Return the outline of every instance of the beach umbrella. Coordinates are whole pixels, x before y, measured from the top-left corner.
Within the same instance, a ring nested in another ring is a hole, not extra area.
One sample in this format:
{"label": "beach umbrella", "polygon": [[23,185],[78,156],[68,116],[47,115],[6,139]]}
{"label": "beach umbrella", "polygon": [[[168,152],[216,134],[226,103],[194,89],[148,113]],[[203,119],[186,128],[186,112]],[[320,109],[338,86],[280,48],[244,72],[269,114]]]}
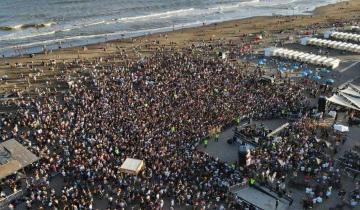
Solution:
{"label": "beach umbrella", "polygon": [[280,66],[278,67],[279,71],[284,72],[288,70],[285,66]]}
{"label": "beach umbrella", "polygon": [[299,65],[295,64],[293,64],[292,67],[292,69],[296,69],[295,70],[299,69]]}
{"label": "beach umbrella", "polygon": [[321,80],[321,77],[319,75],[315,75],[311,78],[313,78],[313,80],[317,81]]}
{"label": "beach umbrella", "polygon": [[258,62],[259,65],[265,65],[266,63],[266,59],[260,59]]}
{"label": "beach umbrella", "polygon": [[322,73],[330,73],[330,71],[328,69],[324,68],[323,68],[319,71]]}
{"label": "beach umbrella", "polygon": [[308,68],[304,69],[304,71],[305,72],[309,75],[313,73],[313,71]]}
{"label": "beach umbrella", "polygon": [[324,82],[329,85],[330,85],[334,84],[335,80],[333,79],[328,79]]}
{"label": "beach umbrella", "polygon": [[308,76],[308,73],[304,71],[303,70],[300,74],[301,77],[304,77]]}

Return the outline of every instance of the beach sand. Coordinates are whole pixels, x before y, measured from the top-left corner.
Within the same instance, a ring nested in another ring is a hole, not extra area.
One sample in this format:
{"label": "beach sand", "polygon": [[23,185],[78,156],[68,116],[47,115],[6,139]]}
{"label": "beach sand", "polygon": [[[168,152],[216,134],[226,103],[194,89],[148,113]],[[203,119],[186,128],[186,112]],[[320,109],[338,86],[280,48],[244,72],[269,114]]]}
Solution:
{"label": "beach sand", "polygon": [[[148,35],[131,39],[117,40],[104,43],[90,45],[86,46],[86,50],[82,47],[76,47],[56,50],[48,54],[40,53],[31,59],[29,55],[0,59],[0,77],[6,75],[7,79],[0,82],[0,93],[2,94],[16,90],[23,90],[32,91],[38,87],[49,87],[56,82],[54,78],[60,78],[65,66],[57,64],[54,67],[43,65],[42,62],[47,63],[51,60],[61,61],[62,63],[79,58],[88,60],[111,57],[123,51],[129,52],[135,49],[142,49],[142,57],[152,53],[151,48],[156,48],[155,40],[162,45],[169,45],[172,43],[171,47],[178,47],[203,41],[207,42],[213,39],[235,40],[244,34],[266,32],[267,36],[274,40],[282,37],[286,34],[300,34],[306,31],[315,31],[319,28],[330,27],[338,22],[358,22],[360,19],[360,1],[356,0],[351,0],[347,2],[343,2],[318,8],[311,15],[303,16],[285,16],[257,17],[214,24],[193,28],[182,29],[170,32]],[[23,67],[15,67],[17,64],[23,64]],[[33,65],[33,69],[29,69],[29,65]]]}

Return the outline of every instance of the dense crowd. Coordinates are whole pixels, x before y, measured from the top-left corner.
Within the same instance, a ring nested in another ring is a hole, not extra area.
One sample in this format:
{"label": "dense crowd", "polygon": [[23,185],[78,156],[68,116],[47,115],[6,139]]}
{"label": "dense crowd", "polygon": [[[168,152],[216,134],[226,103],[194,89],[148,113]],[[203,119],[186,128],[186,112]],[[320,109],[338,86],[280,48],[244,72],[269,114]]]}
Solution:
{"label": "dense crowd", "polygon": [[[17,113],[2,119],[3,129],[0,139],[5,140],[14,137],[30,147],[34,153],[43,158],[34,169],[32,178],[28,184],[27,199],[26,204],[28,208],[95,209],[96,202],[99,198],[106,199],[106,207],[110,209],[119,209],[130,207],[145,209],[163,209],[165,205],[172,209],[176,206],[188,205],[200,208],[219,207],[229,209],[241,209],[243,204],[228,194],[229,186],[242,182],[242,177],[236,168],[197,150],[197,146],[210,132],[214,128],[232,124],[234,120],[244,116],[255,119],[269,117],[284,111],[299,111],[309,103],[305,99],[306,86],[302,83],[264,84],[257,81],[263,75],[261,70],[246,63],[240,64],[223,60],[212,54],[214,47],[204,43],[202,46],[191,46],[178,51],[159,47],[152,56],[136,60],[127,59],[126,53],[122,53],[122,57],[125,61],[120,65],[113,62],[77,60],[64,66],[64,77],[69,81],[70,90],[59,97],[44,93],[40,98],[16,100],[16,106],[20,108]],[[132,176],[120,173],[119,167],[126,157],[141,159],[145,161],[146,169],[137,176]],[[56,174],[60,174],[65,182],[59,195],[52,184],[52,176]],[[296,161],[296,157],[284,161]]]}
{"label": "dense crowd", "polygon": [[[318,127],[314,120],[306,114],[300,120],[290,124],[288,128],[284,129],[274,137],[268,137],[269,131],[263,127],[249,126],[245,127],[241,133],[249,138],[257,138],[258,147],[251,151],[248,160],[248,165],[246,169],[247,174],[262,185],[267,186],[282,195],[287,195],[291,194],[287,185],[297,188],[300,184],[301,189],[305,187],[305,196],[303,202],[304,209],[310,209],[316,204],[322,203],[331,196],[335,189],[341,191],[342,186],[341,179],[342,173],[335,163],[335,159],[331,157],[328,151],[328,145],[323,141],[318,138]],[[358,191],[355,190],[350,197],[350,203],[354,206],[358,204]]]}

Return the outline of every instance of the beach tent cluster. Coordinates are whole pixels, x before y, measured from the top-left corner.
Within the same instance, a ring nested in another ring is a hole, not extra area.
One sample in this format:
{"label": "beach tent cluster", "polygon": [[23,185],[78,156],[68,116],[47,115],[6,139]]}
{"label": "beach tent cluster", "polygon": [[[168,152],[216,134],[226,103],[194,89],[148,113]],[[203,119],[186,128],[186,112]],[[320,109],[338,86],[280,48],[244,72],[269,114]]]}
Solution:
{"label": "beach tent cluster", "polygon": [[310,45],[322,47],[326,47],[334,49],[342,50],[347,51],[358,53],[360,53],[360,45],[344,42],[329,40],[325,39],[313,38],[305,37],[300,40],[301,44],[307,46],[305,45]]}
{"label": "beach tent cluster", "polygon": [[345,28],[346,30],[351,31],[360,32],[360,26],[349,26]]}
{"label": "beach tent cluster", "polygon": [[324,33],[324,38],[329,39],[329,38],[333,38],[346,41],[351,41],[360,42],[360,35],[358,34],[349,33],[341,32],[337,32],[329,31]]}
{"label": "beach tent cluster", "polygon": [[284,48],[269,48],[265,49],[265,56],[270,57],[272,56],[275,57],[285,58],[301,62],[328,67],[334,69],[338,67],[341,61],[339,59],[326,57],[324,56],[316,55],[288,49]]}
{"label": "beach tent cluster", "polygon": [[[335,49],[345,51],[356,53],[360,53],[360,44],[355,44],[347,42],[346,41],[360,42],[360,34],[331,31],[329,31],[324,33],[324,39],[311,37],[305,37],[300,39],[300,43],[305,46],[310,45]],[[269,56],[284,58],[315,65],[319,65],[325,67],[335,69],[340,65],[341,60],[336,58],[332,58],[324,56],[292,50],[289,49],[272,47],[265,49],[265,57],[271,57]],[[346,30],[356,31],[360,32],[360,26],[349,26]],[[343,41],[334,41],[329,38],[334,38]]]}
{"label": "beach tent cluster", "polygon": [[341,90],[336,94],[329,98],[326,98],[327,100],[328,101],[335,104],[348,108],[360,111],[360,86],[349,84],[347,88]]}

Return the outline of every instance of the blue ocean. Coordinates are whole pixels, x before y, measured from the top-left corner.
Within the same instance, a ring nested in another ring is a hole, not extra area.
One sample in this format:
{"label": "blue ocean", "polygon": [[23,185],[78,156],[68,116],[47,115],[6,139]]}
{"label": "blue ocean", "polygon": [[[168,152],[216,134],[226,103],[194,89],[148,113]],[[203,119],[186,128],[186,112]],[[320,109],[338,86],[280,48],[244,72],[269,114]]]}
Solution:
{"label": "blue ocean", "polygon": [[111,40],[138,36],[146,34],[160,32],[212,23],[255,16],[260,16],[277,14],[278,15],[307,14],[316,7],[338,2],[340,0],[100,0],[0,0],[0,55],[6,56],[39,52],[45,48],[50,49],[83,45]]}

